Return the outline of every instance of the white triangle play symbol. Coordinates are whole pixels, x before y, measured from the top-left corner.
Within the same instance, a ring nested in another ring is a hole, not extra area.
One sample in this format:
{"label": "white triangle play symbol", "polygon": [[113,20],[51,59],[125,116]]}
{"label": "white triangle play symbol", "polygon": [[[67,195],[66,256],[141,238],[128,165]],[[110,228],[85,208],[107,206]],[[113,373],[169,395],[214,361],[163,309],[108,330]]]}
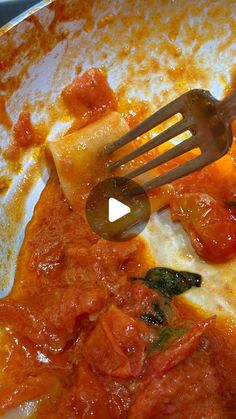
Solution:
{"label": "white triangle play symbol", "polygon": [[110,222],[114,222],[131,212],[131,211],[130,207],[124,204],[118,200],[114,198],[109,198],[108,205],[108,218]]}

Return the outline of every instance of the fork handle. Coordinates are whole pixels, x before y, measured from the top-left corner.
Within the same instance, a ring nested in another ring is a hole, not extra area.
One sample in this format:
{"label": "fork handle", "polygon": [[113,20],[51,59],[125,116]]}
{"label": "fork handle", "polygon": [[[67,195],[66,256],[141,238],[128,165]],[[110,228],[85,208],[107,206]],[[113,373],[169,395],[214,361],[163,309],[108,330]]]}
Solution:
{"label": "fork handle", "polygon": [[236,119],[236,91],[233,92],[233,93],[225,97],[220,103],[220,109],[223,114],[224,117],[227,121],[232,122],[232,120]]}

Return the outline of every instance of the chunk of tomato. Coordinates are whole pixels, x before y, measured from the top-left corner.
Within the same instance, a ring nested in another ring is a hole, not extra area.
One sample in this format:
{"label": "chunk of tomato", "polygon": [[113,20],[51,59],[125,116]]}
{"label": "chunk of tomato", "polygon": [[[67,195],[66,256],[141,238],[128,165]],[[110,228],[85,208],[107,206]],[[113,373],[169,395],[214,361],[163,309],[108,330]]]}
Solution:
{"label": "chunk of tomato", "polygon": [[92,314],[97,312],[102,309],[108,297],[108,294],[105,288],[100,287],[100,288],[92,286],[88,287],[89,286],[70,286],[64,293],[59,304],[56,304],[50,311],[50,322],[57,328],[66,330],[68,333],[72,333],[75,325],[76,320],[80,315],[87,314]]}
{"label": "chunk of tomato", "polygon": [[193,246],[198,255],[211,262],[226,262],[236,255],[236,223],[228,208],[208,195],[203,193],[185,193],[181,195],[176,195],[172,198],[170,206],[173,221],[180,221],[190,238]]}
{"label": "chunk of tomato", "polygon": [[151,374],[157,377],[161,377],[176,366],[182,362],[195,351],[200,341],[201,337],[206,330],[210,326],[214,323],[216,317],[212,317],[199,323],[183,336],[178,339],[171,344],[166,350],[160,353],[157,353],[149,357],[148,362],[148,367],[147,372],[149,376]]}
{"label": "chunk of tomato", "polygon": [[68,109],[77,117],[85,116],[86,113],[101,114],[107,111],[117,109],[117,104],[115,96],[110,87],[107,81],[106,74],[100,69],[94,68],[87,71],[83,74],[77,76],[71,84],[70,84],[63,90],[62,95],[64,101]]}
{"label": "chunk of tomato", "polygon": [[220,396],[220,387],[214,369],[211,364],[208,354],[204,351],[197,351],[183,363],[174,368],[167,374],[160,378],[150,377],[138,391],[135,399],[128,412],[128,419],[184,418],[204,418],[208,419],[219,418],[223,419],[228,417],[225,410],[223,401]]}
{"label": "chunk of tomato", "polygon": [[138,376],[140,374],[142,367],[144,358],[145,342],[139,335],[139,323],[131,317],[124,313],[115,306],[111,306],[109,310],[101,316],[98,323],[85,344],[83,351],[83,355],[91,367],[104,374],[111,376],[125,378]]}
{"label": "chunk of tomato", "polygon": [[31,122],[31,117],[30,113],[26,111],[22,111],[19,116],[18,120],[14,127],[13,134],[14,140],[14,144],[17,146],[25,148],[36,145],[38,145],[43,142],[43,138],[35,132],[35,130]]}

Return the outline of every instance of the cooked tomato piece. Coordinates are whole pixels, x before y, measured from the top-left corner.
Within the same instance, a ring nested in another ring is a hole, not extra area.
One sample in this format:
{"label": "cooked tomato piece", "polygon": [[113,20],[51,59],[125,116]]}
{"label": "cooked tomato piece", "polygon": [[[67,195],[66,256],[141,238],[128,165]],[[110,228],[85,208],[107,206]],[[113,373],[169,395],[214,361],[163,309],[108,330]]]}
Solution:
{"label": "cooked tomato piece", "polygon": [[52,349],[62,349],[66,342],[72,338],[76,320],[79,316],[89,314],[95,313],[102,309],[108,297],[107,291],[101,287],[87,286],[75,287],[67,287],[60,296],[54,299],[55,301],[52,305],[43,309],[39,312],[30,307],[23,304],[19,304],[12,300],[5,300],[0,302],[0,319],[2,323],[13,328],[17,332],[26,337],[30,340],[40,345],[48,346]]}
{"label": "cooked tomato piece", "polygon": [[14,142],[21,147],[27,147],[34,144],[34,137],[33,128],[31,123],[30,114],[29,112],[21,112],[19,116],[18,122],[16,124],[14,128]]}
{"label": "cooked tomato piece", "polygon": [[147,287],[143,281],[137,279],[133,281],[128,281],[124,286],[120,288],[119,292],[114,297],[117,304],[122,310],[128,314],[137,318],[140,318],[142,314],[151,310],[152,304],[157,302],[161,299],[156,290],[153,290]]}
{"label": "cooked tomato piece", "polygon": [[0,302],[0,317],[1,325],[8,327],[10,326],[14,332],[26,337],[31,341],[39,345],[48,347],[52,350],[61,350],[65,344],[66,340],[65,332],[61,332],[52,327],[52,326],[42,314],[35,310],[31,307],[21,304],[9,299],[10,300],[4,300]]}
{"label": "cooked tomato piece", "polygon": [[66,329],[70,333],[72,333],[75,325],[75,321],[80,315],[85,314],[90,314],[95,313],[102,309],[108,297],[108,294],[105,288],[96,288],[92,286],[83,286],[79,287],[71,286],[64,293],[60,302],[55,305],[55,307],[51,307],[50,321],[58,328]]}
{"label": "cooked tomato piece", "polygon": [[[95,245],[91,247],[90,252],[93,260],[94,272],[98,278],[102,278],[111,284],[114,284],[116,289],[118,284],[122,285],[126,283],[127,277],[137,276],[137,272],[140,277],[144,271],[146,262],[144,258],[142,259],[142,263],[140,263],[140,258],[145,250],[145,246],[144,242],[138,239],[127,242],[110,242],[100,238]],[[98,258],[100,260],[99,269],[96,262],[95,262]]]}
{"label": "cooked tomato piece", "polygon": [[233,176],[232,178],[228,179],[228,182],[224,184],[223,195],[224,193],[224,201],[227,202],[235,202],[236,204],[236,180]]}
{"label": "cooked tomato piece", "polygon": [[159,377],[165,374],[170,370],[183,361],[195,351],[200,341],[201,337],[207,328],[214,322],[215,318],[213,317],[205,321],[203,321],[198,324],[191,330],[181,337],[175,341],[164,351],[153,355],[149,357],[148,362],[148,374],[152,374]]}
{"label": "cooked tomato piece", "polygon": [[180,221],[190,238],[193,246],[199,256],[203,257],[203,259],[213,262],[224,262],[236,255],[236,223],[231,214],[228,208],[206,194],[200,193],[185,193],[182,195],[176,195],[172,200],[170,206],[172,218],[175,221]]}
{"label": "cooked tomato piece", "polygon": [[[1,389],[0,394],[0,415],[7,410],[27,401],[30,401],[42,396],[49,396],[54,390],[58,386],[60,373],[60,367],[57,362],[54,366],[51,359],[41,352],[39,348],[35,348],[34,344],[16,334],[11,330],[9,333],[5,332],[4,346],[1,335],[1,368],[0,385]],[[65,363],[62,369],[64,374],[66,372]],[[40,357],[46,361],[40,364]],[[71,373],[70,366],[67,370]]]}
{"label": "cooked tomato piece", "polygon": [[[207,194],[217,200],[221,200],[224,188],[225,180],[222,171],[218,165],[215,163],[202,169],[178,180],[173,183],[174,189],[177,194],[180,195],[187,193],[203,193]],[[230,167],[230,172],[231,170],[232,162],[230,158],[230,162],[226,161]]]}
{"label": "cooked tomato piece", "polygon": [[86,365],[80,365],[76,382],[72,389],[64,394],[57,413],[57,418],[66,418],[70,419],[79,418],[87,419],[93,417],[97,419],[110,419],[108,398],[105,390],[94,374],[89,369]]}
{"label": "cooked tomato piece", "polygon": [[128,419],[145,419],[168,418],[175,419],[190,418],[223,419],[228,417],[224,408],[223,402],[220,396],[220,388],[208,355],[202,351],[197,351],[183,363],[172,370],[167,374],[160,378],[149,377],[147,381],[140,387],[135,400],[128,413]]}
{"label": "cooked tomato piece", "polygon": [[135,377],[140,374],[142,367],[144,358],[145,342],[139,335],[139,327],[138,322],[114,306],[111,306],[109,310],[101,316],[97,325],[89,337],[83,349],[83,354],[89,364],[98,371],[114,377]]}
{"label": "cooked tomato piece", "polygon": [[40,144],[43,140],[42,136],[37,135],[33,126],[31,122],[31,117],[29,112],[24,111],[20,113],[18,120],[15,126],[13,131],[14,143],[17,146],[21,147],[26,148],[31,146]]}
{"label": "cooked tomato piece", "polygon": [[235,176],[233,176],[225,183],[223,192],[224,194],[224,201],[230,211],[230,212],[234,218],[235,222],[236,220],[236,183]]}
{"label": "cooked tomato piece", "polygon": [[64,101],[69,110],[76,116],[80,117],[88,113],[100,115],[110,110],[117,110],[117,102],[115,96],[108,83],[105,73],[100,69],[93,68],[88,70],[83,74],[76,77],[74,81],[63,90],[62,95]]}

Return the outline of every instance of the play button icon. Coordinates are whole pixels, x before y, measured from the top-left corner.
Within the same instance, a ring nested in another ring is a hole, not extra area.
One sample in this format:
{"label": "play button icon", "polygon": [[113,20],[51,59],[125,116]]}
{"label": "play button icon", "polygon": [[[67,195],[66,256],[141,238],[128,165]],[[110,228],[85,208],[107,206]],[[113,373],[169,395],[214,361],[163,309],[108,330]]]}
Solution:
{"label": "play button icon", "polygon": [[147,195],[140,185],[135,181],[122,177],[113,177],[100,182],[91,190],[86,203],[86,217],[89,224],[93,231],[103,238],[108,240],[117,241],[129,240],[139,234],[145,228],[150,216],[150,203]]}
{"label": "play button icon", "polygon": [[126,205],[114,198],[109,198],[108,207],[109,205],[108,214],[108,219],[110,222],[114,222],[126,215],[130,213],[131,211],[130,207]]}

